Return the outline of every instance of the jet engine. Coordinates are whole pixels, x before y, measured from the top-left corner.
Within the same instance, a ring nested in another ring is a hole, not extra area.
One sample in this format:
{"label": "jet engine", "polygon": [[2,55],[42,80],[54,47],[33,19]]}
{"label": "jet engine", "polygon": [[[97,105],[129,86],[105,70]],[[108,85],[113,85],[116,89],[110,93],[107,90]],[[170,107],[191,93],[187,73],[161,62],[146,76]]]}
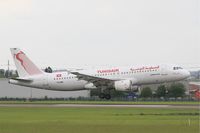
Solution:
{"label": "jet engine", "polygon": [[117,91],[127,91],[131,90],[132,82],[131,80],[122,80],[118,81],[115,81],[114,86]]}

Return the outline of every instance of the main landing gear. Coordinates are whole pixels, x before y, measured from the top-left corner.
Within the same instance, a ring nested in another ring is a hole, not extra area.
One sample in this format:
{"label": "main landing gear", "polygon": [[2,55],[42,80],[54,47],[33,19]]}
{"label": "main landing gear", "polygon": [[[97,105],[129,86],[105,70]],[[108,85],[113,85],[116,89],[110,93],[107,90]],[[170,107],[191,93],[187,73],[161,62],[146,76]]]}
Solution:
{"label": "main landing gear", "polygon": [[110,100],[111,99],[111,95],[110,94],[100,93],[99,97],[100,99],[104,99],[105,97],[106,100]]}
{"label": "main landing gear", "polygon": [[102,86],[99,90],[99,98],[102,99],[110,100],[111,99],[110,90],[111,89],[107,89],[109,88],[103,86],[103,88]]}

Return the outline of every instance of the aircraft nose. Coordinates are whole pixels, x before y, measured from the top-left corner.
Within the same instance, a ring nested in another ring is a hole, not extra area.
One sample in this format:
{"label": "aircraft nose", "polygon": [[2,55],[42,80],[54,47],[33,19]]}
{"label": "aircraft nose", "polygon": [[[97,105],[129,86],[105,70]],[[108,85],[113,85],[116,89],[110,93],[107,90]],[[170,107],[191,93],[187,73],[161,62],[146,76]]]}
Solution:
{"label": "aircraft nose", "polygon": [[185,69],[182,73],[182,74],[184,77],[185,78],[189,78],[190,76],[190,72],[186,70]]}

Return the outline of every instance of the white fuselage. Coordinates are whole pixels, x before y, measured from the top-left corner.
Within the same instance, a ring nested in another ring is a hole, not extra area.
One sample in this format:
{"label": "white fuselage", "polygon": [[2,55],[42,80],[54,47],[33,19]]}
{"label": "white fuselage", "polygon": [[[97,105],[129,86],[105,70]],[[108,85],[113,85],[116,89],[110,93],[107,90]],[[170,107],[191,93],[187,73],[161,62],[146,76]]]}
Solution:
{"label": "white fuselage", "polygon": [[[77,72],[95,77],[99,77],[101,78],[114,80],[118,81],[127,79],[132,81],[132,86],[137,86],[149,84],[157,84],[161,83],[177,81],[182,80],[186,78],[190,75],[188,71],[183,69],[174,69],[175,67],[171,65],[141,65],[143,66],[129,67],[119,67],[104,69],[79,70]],[[69,73],[71,72],[58,72],[54,73],[45,73],[28,77],[24,77],[27,79],[31,79],[33,81],[31,82],[23,82],[19,80],[12,80],[8,81],[12,84],[43,89],[53,90],[58,91],[74,91],[78,90],[93,89],[97,87],[93,85],[94,84],[87,81],[78,79],[75,75]]]}

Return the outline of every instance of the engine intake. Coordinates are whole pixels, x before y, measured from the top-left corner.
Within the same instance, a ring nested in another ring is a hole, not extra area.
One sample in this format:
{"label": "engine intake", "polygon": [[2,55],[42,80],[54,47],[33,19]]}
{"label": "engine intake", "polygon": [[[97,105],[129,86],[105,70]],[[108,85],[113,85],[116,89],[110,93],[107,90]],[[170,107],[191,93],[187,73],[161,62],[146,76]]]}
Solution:
{"label": "engine intake", "polygon": [[117,91],[126,91],[131,90],[132,82],[131,80],[121,80],[119,81],[115,81],[115,82],[114,86]]}

